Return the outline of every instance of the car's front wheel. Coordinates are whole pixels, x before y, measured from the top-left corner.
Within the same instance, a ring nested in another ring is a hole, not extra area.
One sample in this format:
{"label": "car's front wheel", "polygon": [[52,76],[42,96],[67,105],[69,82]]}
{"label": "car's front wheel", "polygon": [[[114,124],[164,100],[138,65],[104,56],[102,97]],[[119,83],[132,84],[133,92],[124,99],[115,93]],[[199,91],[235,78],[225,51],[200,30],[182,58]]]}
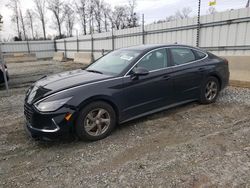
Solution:
{"label": "car's front wheel", "polygon": [[97,101],[99,102],[95,102],[91,103],[81,110],[78,118],[76,122],[76,133],[79,138],[83,140],[87,140],[94,141],[102,139],[108,136],[112,131],[116,124],[116,115],[114,109],[108,103],[101,101]]}
{"label": "car's front wheel", "polygon": [[215,102],[218,96],[220,89],[220,85],[218,79],[215,77],[211,76],[207,78],[202,87],[200,99],[200,102],[203,104],[209,104]]}

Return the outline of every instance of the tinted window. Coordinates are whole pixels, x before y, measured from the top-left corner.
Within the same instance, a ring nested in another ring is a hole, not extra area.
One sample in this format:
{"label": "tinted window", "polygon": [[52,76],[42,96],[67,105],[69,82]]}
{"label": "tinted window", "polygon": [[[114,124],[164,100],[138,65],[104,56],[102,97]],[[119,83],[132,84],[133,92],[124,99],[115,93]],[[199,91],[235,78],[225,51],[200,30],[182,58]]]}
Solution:
{"label": "tinted window", "polygon": [[207,55],[205,53],[198,51],[195,50],[194,52],[196,53],[197,59],[201,59],[205,57]]}
{"label": "tinted window", "polygon": [[184,64],[189,62],[194,61],[196,60],[195,56],[191,49],[185,48],[171,48],[170,50],[171,52],[173,61],[175,65],[179,65]]}
{"label": "tinted window", "polygon": [[141,52],[140,51],[132,50],[118,50],[116,51],[110,52],[110,53],[104,56],[89,66],[86,70],[93,70],[101,72],[105,74],[112,75],[117,75],[121,73],[135,58],[139,56]]}
{"label": "tinted window", "polygon": [[159,49],[161,50],[156,50],[150,53],[143,57],[140,61],[136,66],[137,67],[141,67],[145,68],[149,71],[160,69],[167,67],[167,56],[166,49]]}

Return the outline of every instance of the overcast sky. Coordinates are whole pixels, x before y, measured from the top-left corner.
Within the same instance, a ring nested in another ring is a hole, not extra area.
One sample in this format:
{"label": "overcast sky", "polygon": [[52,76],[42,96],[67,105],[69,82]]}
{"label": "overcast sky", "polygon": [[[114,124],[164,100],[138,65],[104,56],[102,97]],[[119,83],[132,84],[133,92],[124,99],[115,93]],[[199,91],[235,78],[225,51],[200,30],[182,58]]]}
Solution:
{"label": "overcast sky", "polygon": [[[195,16],[197,14],[198,6],[198,0],[137,0],[137,5],[136,10],[140,15],[143,13],[145,14],[145,18],[146,24],[152,23],[152,22],[157,20],[166,18],[166,17],[174,14],[178,9],[182,9],[184,7],[189,7],[193,10],[191,16]],[[2,38],[6,39],[11,38],[16,35],[16,30],[15,26],[10,19],[12,12],[5,6],[8,2],[8,0],[0,0],[0,13],[3,17],[4,25],[3,24]],[[217,0],[217,3],[215,7],[217,11],[222,11],[230,9],[236,9],[245,7],[247,0]],[[34,5],[32,0],[20,0],[23,12],[28,8],[32,9]],[[55,35],[56,31],[52,28],[51,23],[49,19],[52,15],[47,10],[47,32],[51,35]],[[128,0],[103,0],[109,3],[113,7],[117,5],[123,5],[127,4]],[[206,14],[208,7],[209,0],[202,0],[201,9],[201,13]],[[76,26],[76,29],[80,30],[80,27]],[[42,36],[41,28],[39,31]],[[64,0],[68,3],[69,1]],[[38,21],[37,23],[39,28]]]}

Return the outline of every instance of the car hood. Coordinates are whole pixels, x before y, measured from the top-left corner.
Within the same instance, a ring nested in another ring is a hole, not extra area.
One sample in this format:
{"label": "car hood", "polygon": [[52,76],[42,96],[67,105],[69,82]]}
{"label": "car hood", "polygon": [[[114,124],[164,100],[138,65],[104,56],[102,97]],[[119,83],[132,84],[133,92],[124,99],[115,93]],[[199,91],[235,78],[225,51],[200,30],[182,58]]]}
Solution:
{"label": "car hood", "polygon": [[30,103],[44,97],[57,92],[60,91],[77,86],[86,84],[111,78],[111,76],[97,73],[94,73],[79,69],[80,70],[76,70],[64,72],[57,74],[56,74],[50,76],[46,76],[37,81],[29,90],[27,93],[26,100],[27,98],[28,103]]}

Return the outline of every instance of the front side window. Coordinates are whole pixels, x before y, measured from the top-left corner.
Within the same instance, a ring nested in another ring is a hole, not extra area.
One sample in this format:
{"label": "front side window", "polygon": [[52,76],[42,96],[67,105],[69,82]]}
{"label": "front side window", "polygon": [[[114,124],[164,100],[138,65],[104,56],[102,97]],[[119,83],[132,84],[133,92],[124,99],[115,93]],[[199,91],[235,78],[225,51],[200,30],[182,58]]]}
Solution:
{"label": "front side window", "polygon": [[140,61],[136,66],[137,67],[142,67],[150,71],[161,69],[167,67],[167,56],[166,49],[159,49],[161,50],[156,50],[150,53],[143,57]]}
{"label": "front side window", "polygon": [[185,48],[171,48],[170,50],[171,52],[174,65],[180,65],[191,62],[196,60],[195,56],[191,49]]}
{"label": "front side window", "polygon": [[89,66],[86,70],[89,71],[93,71],[109,75],[114,75],[114,76],[118,75],[125,69],[126,69],[129,64],[140,55],[141,52],[136,50],[119,50],[111,52],[98,60]]}

